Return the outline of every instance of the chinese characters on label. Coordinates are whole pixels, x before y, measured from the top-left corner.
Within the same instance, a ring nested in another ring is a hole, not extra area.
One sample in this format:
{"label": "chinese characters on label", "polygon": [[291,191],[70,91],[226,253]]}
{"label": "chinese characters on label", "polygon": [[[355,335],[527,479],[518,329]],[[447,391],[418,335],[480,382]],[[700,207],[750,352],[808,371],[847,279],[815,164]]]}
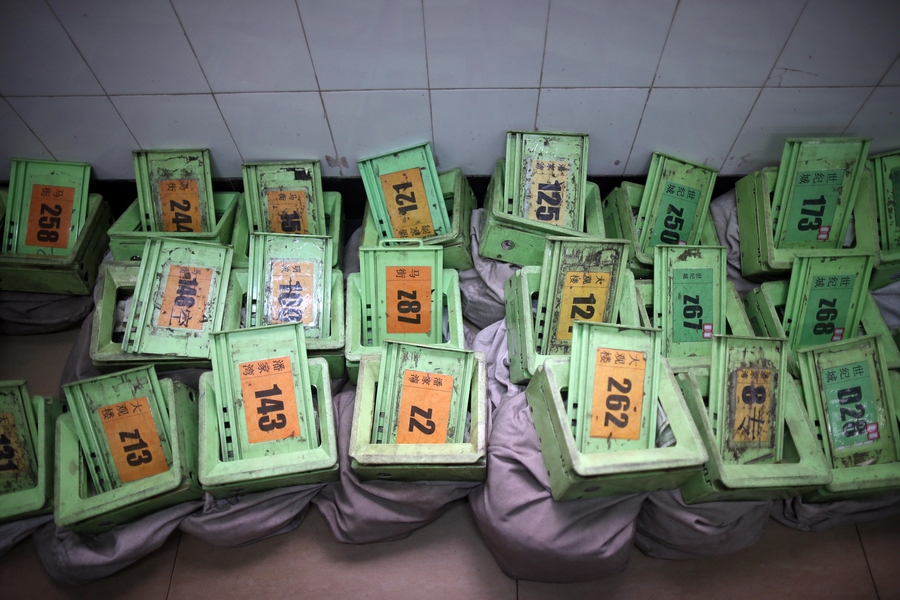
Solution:
{"label": "chinese characters on label", "polygon": [[157,326],[175,329],[183,329],[202,330],[207,320],[206,313],[214,269],[171,264],[165,281]]}
{"label": "chinese characters on label", "polygon": [[739,443],[752,443],[770,445],[774,440],[772,419],[775,413],[773,409],[774,401],[772,394],[772,372],[768,369],[739,368],[733,371],[734,383],[734,396],[731,401],[734,418],[732,425],[732,441]]}
{"label": "chinese characters on label", "polygon": [[434,228],[420,167],[387,174],[379,176],[394,237],[399,238],[420,238],[432,236],[437,233]]}
{"label": "chinese characters on label", "polygon": [[307,194],[305,190],[267,190],[269,225],[269,231],[279,233],[300,234],[304,235],[309,234]]}
{"label": "chinese characters on label", "polygon": [[414,370],[405,370],[403,374],[396,440],[396,444],[447,443],[454,376],[438,373],[433,373]]}
{"label": "chinese characters on label", "polygon": [[318,323],[319,307],[316,302],[315,293],[315,265],[310,262],[276,261],[271,261],[270,276],[270,287],[266,298],[267,312],[267,324],[294,323],[302,323],[306,326],[314,326]]}
{"label": "chinese characters on label", "polygon": [[630,440],[640,440],[646,364],[646,356],[644,352],[605,348],[599,348],[596,354],[593,396],[590,427],[590,437]]}
{"label": "chinese characters on label", "polygon": [[179,179],[177,180],[160,180],[158,184],[163,231],[172,232],[203,232],[203,226],[198,184],[197,179]]}
{"label": "chinese characters on label", "polygon": [[25,239],[25,245],[46,248],[68,248],[70,231],[73,212],[75,188],[44,185],[33,185]]}
{"label": "chinese characters on label", "polygon": [[568,187],[572,169],[572,162],[564,160],[547,160],[536,158],[527,158],[525,166],[525,183],[524,216],[529,219],[554,225],[566,227],[571,227],[568,211]]}
{"label": "chinese characters on label", "polygon": [[119,479],[123,483],[140,479],[168,471],[168,466],[147,396],[101,407],[97,409],[113,458]]}
{"label": "chinese characters on label", "polygon": [[297,407],[290,357],[285,356],[244,362],[238,365],[249,444],[302,437]]}
{"label": "chinese characters on label", "polygon": [[432,270],[430,266],[406,266],[402,267],[390,266],[386,268],[386,279],[387,333],[431,333],[433,284],[432,279]]}

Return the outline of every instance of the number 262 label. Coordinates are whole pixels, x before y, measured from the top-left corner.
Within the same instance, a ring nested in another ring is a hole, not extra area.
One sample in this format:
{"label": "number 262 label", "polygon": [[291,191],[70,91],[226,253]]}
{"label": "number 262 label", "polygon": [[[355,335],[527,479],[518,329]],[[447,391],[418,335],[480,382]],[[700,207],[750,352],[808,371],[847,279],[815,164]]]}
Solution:
{"label": "number 262 label", "polygon": [[590,429],[590,437],[630,440],[640,439],[646,360],[646,353],[618,349],[598,348],[596,359]]}

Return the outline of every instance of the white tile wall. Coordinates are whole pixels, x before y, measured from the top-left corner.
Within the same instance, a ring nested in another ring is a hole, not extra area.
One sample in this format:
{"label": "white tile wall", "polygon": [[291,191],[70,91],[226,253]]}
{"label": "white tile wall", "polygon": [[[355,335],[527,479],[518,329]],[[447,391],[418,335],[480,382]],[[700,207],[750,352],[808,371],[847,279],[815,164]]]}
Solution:
{"label": "white tile wall", "polygon": [[785,137],[829,136],[834,137],[840,136],[871,92],[871,88],[765,88],[760,95],[740,133],[722,169],[722,174],[743,174],[768,166],[776,165],[780,162]]}
{"label": "white tile wall", "polygon": [[93,176],[102,179],[127,179],[135,177],[131,152],[140,148],[116,111],[109,98],[102,96],[76,96],[72,97],[15,97],[7,100],[52,154],[56,160],[86,162],[92,165]]}
{"label": "white tile wall", "polygon": [[538,96],[538,89],[506,89],[501,90],[436,90],[431,92],[431,104],[434,115],[434,150],[440,170],[459,167],[467,174],[490,173],[497,160],[504,157],[507,130],[533,130]]}
{"label": "white tile wall", "polygon": [[51,160],[55,159],[47,150],[36,136],[29,129],[6,101],[0,101],[0,140],[7,140],[7,143],[0,144],[0,180],[8,179],[11,167],[10,161],[14,158],[30,158]]}
{"label": "white tile wall", "polygon": [[117,96],[112,98],[113,103],[127,126],[143,149],[178,149],[209,148],[213,177],[223,177],[240,170],[241,158],[214,98],[209,95],[155,95],[151,96]]}
{"label": "white tile wall", "polygon": [[784,136],[871,134],[875,149],[900,147],[895,108],[900,87],[900,1],[877,0],[855,3],[842,0],[591,0],[210,0],[4,0],[0,10],[0,180],[8,174],[9,156],[29,156],[91,161],[98,177],[133,178],[130,152],[133,148],[190,145],[211,148],[216,176],[239,177],[241,161],[318,157],[327,176],[356,176],[358,159],[423,141],[432,141],[442,170],[459,166],[471,175],[489,175],[509,128],[580,131],[591,134],[590,175],[643,175],[654,149],[723,168],[722,174],[740,174],[779,161]]}

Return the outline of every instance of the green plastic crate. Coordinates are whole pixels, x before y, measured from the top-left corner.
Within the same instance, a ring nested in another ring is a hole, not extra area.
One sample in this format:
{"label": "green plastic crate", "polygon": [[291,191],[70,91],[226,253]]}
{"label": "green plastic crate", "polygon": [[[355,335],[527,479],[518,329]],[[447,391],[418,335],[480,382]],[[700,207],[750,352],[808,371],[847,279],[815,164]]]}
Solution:
{"label": "green plastic crate", "polygon": [[[471,237],[470,233],[471,215],[477,204],[474,194],[461,170],[454,169],[439,174],[439,181],[445,205],[451,220],[450,231],[446,234],[431,237],[423,240],[425,244],[443,246],[444,266],[460,270],[475,268],[471,252]],[[360,247],[376,246],[382,238],[374,216],[368,204],[364,210],[363,222],[360,243]]]}
{"label": "green plastic crate", "polygon": [[128,324],[122,344],[124,352],[148,354],[165,354],[190,358],[209,358],[209,333],[222,329],[224,304],[231,267],[232,248],[221,245],[197,242],[191,243],[162,238],[147,240],[128,317]]}
{"label": "green plastic crate", "polygon": [[0,523],[16,520],[52,512],[53,484],[52,486],[55,420],[62,411],[62,404],[56,399],[29,395],[24,381],[0,381],[0,450],[3,458],[0,462]]}
{"label": "green plastic crate", "polygon": [[86,221],[86,214],[90,207],[88,201],[88,189],[91,167],[86,163],[80,163],[14,159],[12,163],[8,196],[3,229],[7,234],[0,247],[4,253],[61,257],[69,256],[73,253]]}
{"label": "green plastic crate", "polygon": [[545,466],[548,472],[552,496],[557,500],[571,500],[619,495],[677,488],[698,473],[708,458],[703,442],[685,403],[667,360],[661,355],[658,359],[659,378],[658,383],[659,394],[658,401],[670,423],[674,444],[666,447],[634,450],[582,453],[577,447],[567,406],[572,378],[569,358],[549,357],[538,370],[526,389],[526,394],[540,441]]}
{"label": "green plastic crate", "polygon": [[507,262],[523,266],[541,265],[545,238],[549,236],[596,237],[607,237],[605,229],[599,191],[596,184],[587,181],[583,189],[583,194],[577,201],[583,205],[584,225],[582,229],[575,230],[526,218],[515,213],[505,188],[506,160],[500,159],[495,167],[485,196],[485,216],[480,239],[479,254],[485,258]]}
{"label": "green plastic crate", "polygon": [[[878,289],[900,279],[900,223],[897,212],[897,203],[900,198],[900,150],[876,156],[869,160],[865,175],[861,182],[857,199],[858,204],[868,199],[873,215],[869,223],[877,222],[878,232],[878,240],[875,266],[870,281],[870,289]],[[855,224],[857,231],[868,231],[863,227]]]}
{"label": "green plastic crate", "polygon": [[142,259],[145,244],[148,239],[176,239],[188,242],[204,242],[224,244],[230,244],[236,218],[238,214],[242,195],[236,192],[222,192],[213,194],[213,202],[215,209],[215,224],[211,231],[197,232],[168,232],[147,230],[141,222],[141,210],[138,200],[135,200],[108,230],[109,245],[115,261],[137,261]]}
{"label": "green plastic crate", "polygon": [[[506,316],[508,331],[507,343],[509,360],[510,380],[514,383],[525,383],[532,378],[538,367],[551,355],[540,351],[537,347],[537,334],[535,326],[535,301],[540,288],[542,273],[542,267],[524,267],[517,271],[505,282]],[[616,311],[612,322],[630,326],[641,326],[634,277],[629,270],[625,269],[622,274],[621,290],[615,305]],[[568,351],[560,354],[567,355]]]}
{"label": "green plastic crate", "polygon": [[309,235],[326,235],[325,213],[319,160],[275,162],[244,164],[242,168],[246,211],[251,232],[264,232]]}
{"label": "green plastic crate", "polygon": [[[342,267],[343,263],[345,228],[345,223],[340,192],[323,192],[323,205],[325,225],[325,233],[332,241],[332,267],[338,269]],[[249,245],[251,229],[249,222],[248,211],[242,204],[237,211],[231,236],[231,244],[234,249],[234,253],[232,265],[235,269],[249,269]],[[243,194],[240,202],[245,202]]]}
{"label": "green plastic crate", "polygon": [[336,435],[330,397],[329,376],[324,361],[318,358],[314,384],[308,364],[302,324],[286,324],[216,333],[213,337],[213,379],[208,381],[207,392],[213,392],[206,400],[214,405],[203,407],[201,480],[205,486],[225,495],[249,484],[258,489],[273,487],[281,481],[307,482],[336,479],[337,471]]}
{"label": "green plastic crate", "polygon": [[[774,191],[780,168],[770,167],[750,174],[738,181],[735,187],[741,250],[741,269],[744,276],[753,279],[768,279],[782,277],[790,270],[795,258],[796,250],[776,247],[775,243],[773,213]],[[859,176],[860,185],[851,209],[857,231],[875,230],[877,226],[874,199],[870,195],[865,173],[861,172]],[[843,249],[839,246],[817,249],[803,249],[803,255],[838,256],[850,250],[874,255],[878,250],[877,236],[857,236],[852,250]],[[838,232],[829,232],[829,238],[836,236]],[[841,238],[842,242],[846,235],[845,228]]]}
{"label": "green plastic crate", "polygon": [[704,399],[708,396],[709,372],[701,368],[694,368],[675,375],[710,458],[703,470],[680,486],[685,503],[717,501],[749,501],[792,498],[831,483],[832,475],[804,404],[802,392],[796,381],[788,373],[783,372],[784,430],[782,459],[774,464],[738,464],[725,462],[722,455],[717,451],[716,436]]}
{"label": "green plastic crate", "polygon": [[797,351],[806,403],[828,463],[832,466],[833,482],[803,496],[806,501],[824,501],[882,494],[900,489],[900,436],[896,411],[897,374],[890,375],[881,357],[881,336],[864,336],[853,339],[804,349]]}
{"label": "green plastic crate", "polygon": [[726,283],[726,249],[721,247],[675,246],[655,246],[654,299],[654,324],[662,329],[664,335],[663,352],[674,365],[691,364],[707,364],[711,353],[713,336],[725,334],[726,328],[726,299],[728,295]]}
{"label": "green plastic crate", "polygon": [[[483,354],[474,352],[474,360],[461,361],[471,369],[469,373],[455,371],[455,382],[467,377],[471,380],[467,390],[454,390],[455,400],[470,413],[467,426],[468,439],[455,443],[375,443],[372,433],[376,420],[376,399],[380,383],[384,386],[386,379],[379,380],[383,357],[376,355],[363,358],[360,364],[349,451],[351,467],[360,478],[396,481],[483,481],[486,476],[487,401],[486,392],[487,379]],[[436,412],[429,418],[425,410],[413,415],[412,408],[409,417],[410,428],[419,431],[412,423],[415,418],[425,430],[436,429],[436,424],[427,421],[438,418]],[[435,350],[446,353],[450,350],[434,346]],[[421,346],[421,352],[427,356],[428,349]],[[431,394],[437,389],[431,382]]]}
{"label": "green plastic crate", "polygon": [[368,158],[357,162],[366,192],[368,203],[376,219],[381,238],[390,239],[428,238],[437,235],[444,235],[450,232],[450,221],[443,198],[430,144],[426,143]]}
{"label": "green plastic crate", "polygon": [[107,492],[100,492],[91,486],[85,447],[80,443],[73,414],[68,412],[56,420],[56,454],[55,469],[54,520],[58,526],[82,533],[100,533],[162,509],[182,502],[200,499],[203,494],[197,475],[198,410],[195,393],[183,384],[162,378],[159,382],[164,406],[168,411],[171,464],[167,471],[126,484]]}
{"label": "green plastic crate", "polygon": [[[352,273],[347,280],[347,302],[345,352],[346,369],[351,382],[356,382],[361,360],[364,356],[381,355],[381,345],[374,342],[370,327],[367,323],[362,298],[362,281],[359,273]],[[448,347],[465,348],[464,333],[458,273],[452,269],[444,269],[441,278],[443,290],[435,304],[441,308],[442,320],[446,325],[446,330],[441,329],[440,342]]]}
{"label": "green plastic crate", "polygon": [[214,229],[216,220],[212,189],[210,155],[207,149],[165,150],[133,151],[133,157],[142,225],[144,231],[166,232],[171,233],[208,232]]}
{"label": "green plastic crate", "polygon": [[55,256],[36,254],[14,254],[0,253],[0,290],[82,295],[90,294],[93,289],[99,265],[107,248],[109,239],[106,232],[112,221],[111,209],[99,194],[90,194],[88,201],[88,212],[85,223],[68,256]]}
{"label": "green plastic crate", "polygon": [[786,139],[772,201],[772,222],[774,229],[774,247],[782,249],[841,248],[843,244],[855,200],[862,171],[865,167],[870,142],[869,138],[847,138],[791,139]]}
{"label": "green plastic crate", "polygon": [[248,315],[250,326],[257,326],[301,322],[308,338],[327,338],[330,333],[330,309],[332,274],[331,259],[332,248],[330,239],[324,236],[294,235],[271,233],[252,233],[251,237],[250,264],[248,287]]}
{"label": "green plastic crate", "polygon": [[[155,364],[158,370],[169,370],[183,368],[210,368],[210,358],[192,358],[174,354],[146,354],[125,352],[122,348],[125,331],[125,323],[128,311],[120,313],[117,307],[118,303],[133,297],[140,269],[140,263],[109,261],[101,265],[98,283],[100,293],[96,303],[92,326],[89,354],[94,366],[104,372],[150,363]],[[241,327],[241,310],[245,303],[247,283],[246,272],[233,271],[229,278],[223,310],[222,329],[235,329]]]}
{"label": "green plastic crate", "polygon": [[318,416],[318,425],[322,434],[320,447],[305,451],[227,461],[223,460],[218,427],[217,411],[220,407],[213,373],[204,373],[200,380],[200,396],[199,477],[204,490],[217,498],[234,496],[294,485],[322,483],[338,480],[339,472],[336,455],[337,447],[328,367],[323,359],[310,358],[308,362],[312,389],[318,405],[322,409]]}
{"label": "green plastic crate", "polygon": [[785,313],[782,326],[794,349],[843,340],[845,336],[854,337],[859,325],[865,297],[868,292],[868,281],[874,261],[873,255],[845,252],[838,258],[823,258],[798,252],[793,267],[785,304]]}
{"label": "green plastic crate", "polygon": [[640,251],[644,254],[650,253],[652,247],[663,244],[697,245],[708,213],[708,208],[717,174],[716,170],[674,157],[658,153],[653,153],[647,179],[634,227],[638,236]]}

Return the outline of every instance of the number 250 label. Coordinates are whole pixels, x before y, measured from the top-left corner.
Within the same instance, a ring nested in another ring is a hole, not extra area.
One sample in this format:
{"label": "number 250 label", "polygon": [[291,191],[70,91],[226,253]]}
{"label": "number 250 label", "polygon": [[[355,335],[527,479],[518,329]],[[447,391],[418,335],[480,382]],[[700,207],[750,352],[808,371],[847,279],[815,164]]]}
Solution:
{"label": "number 250 label", "polygon": [[590,437],[635,440],[640,439],[646,360],[645,353],[618,349],[598,348],[596,359],[590,429]]}

